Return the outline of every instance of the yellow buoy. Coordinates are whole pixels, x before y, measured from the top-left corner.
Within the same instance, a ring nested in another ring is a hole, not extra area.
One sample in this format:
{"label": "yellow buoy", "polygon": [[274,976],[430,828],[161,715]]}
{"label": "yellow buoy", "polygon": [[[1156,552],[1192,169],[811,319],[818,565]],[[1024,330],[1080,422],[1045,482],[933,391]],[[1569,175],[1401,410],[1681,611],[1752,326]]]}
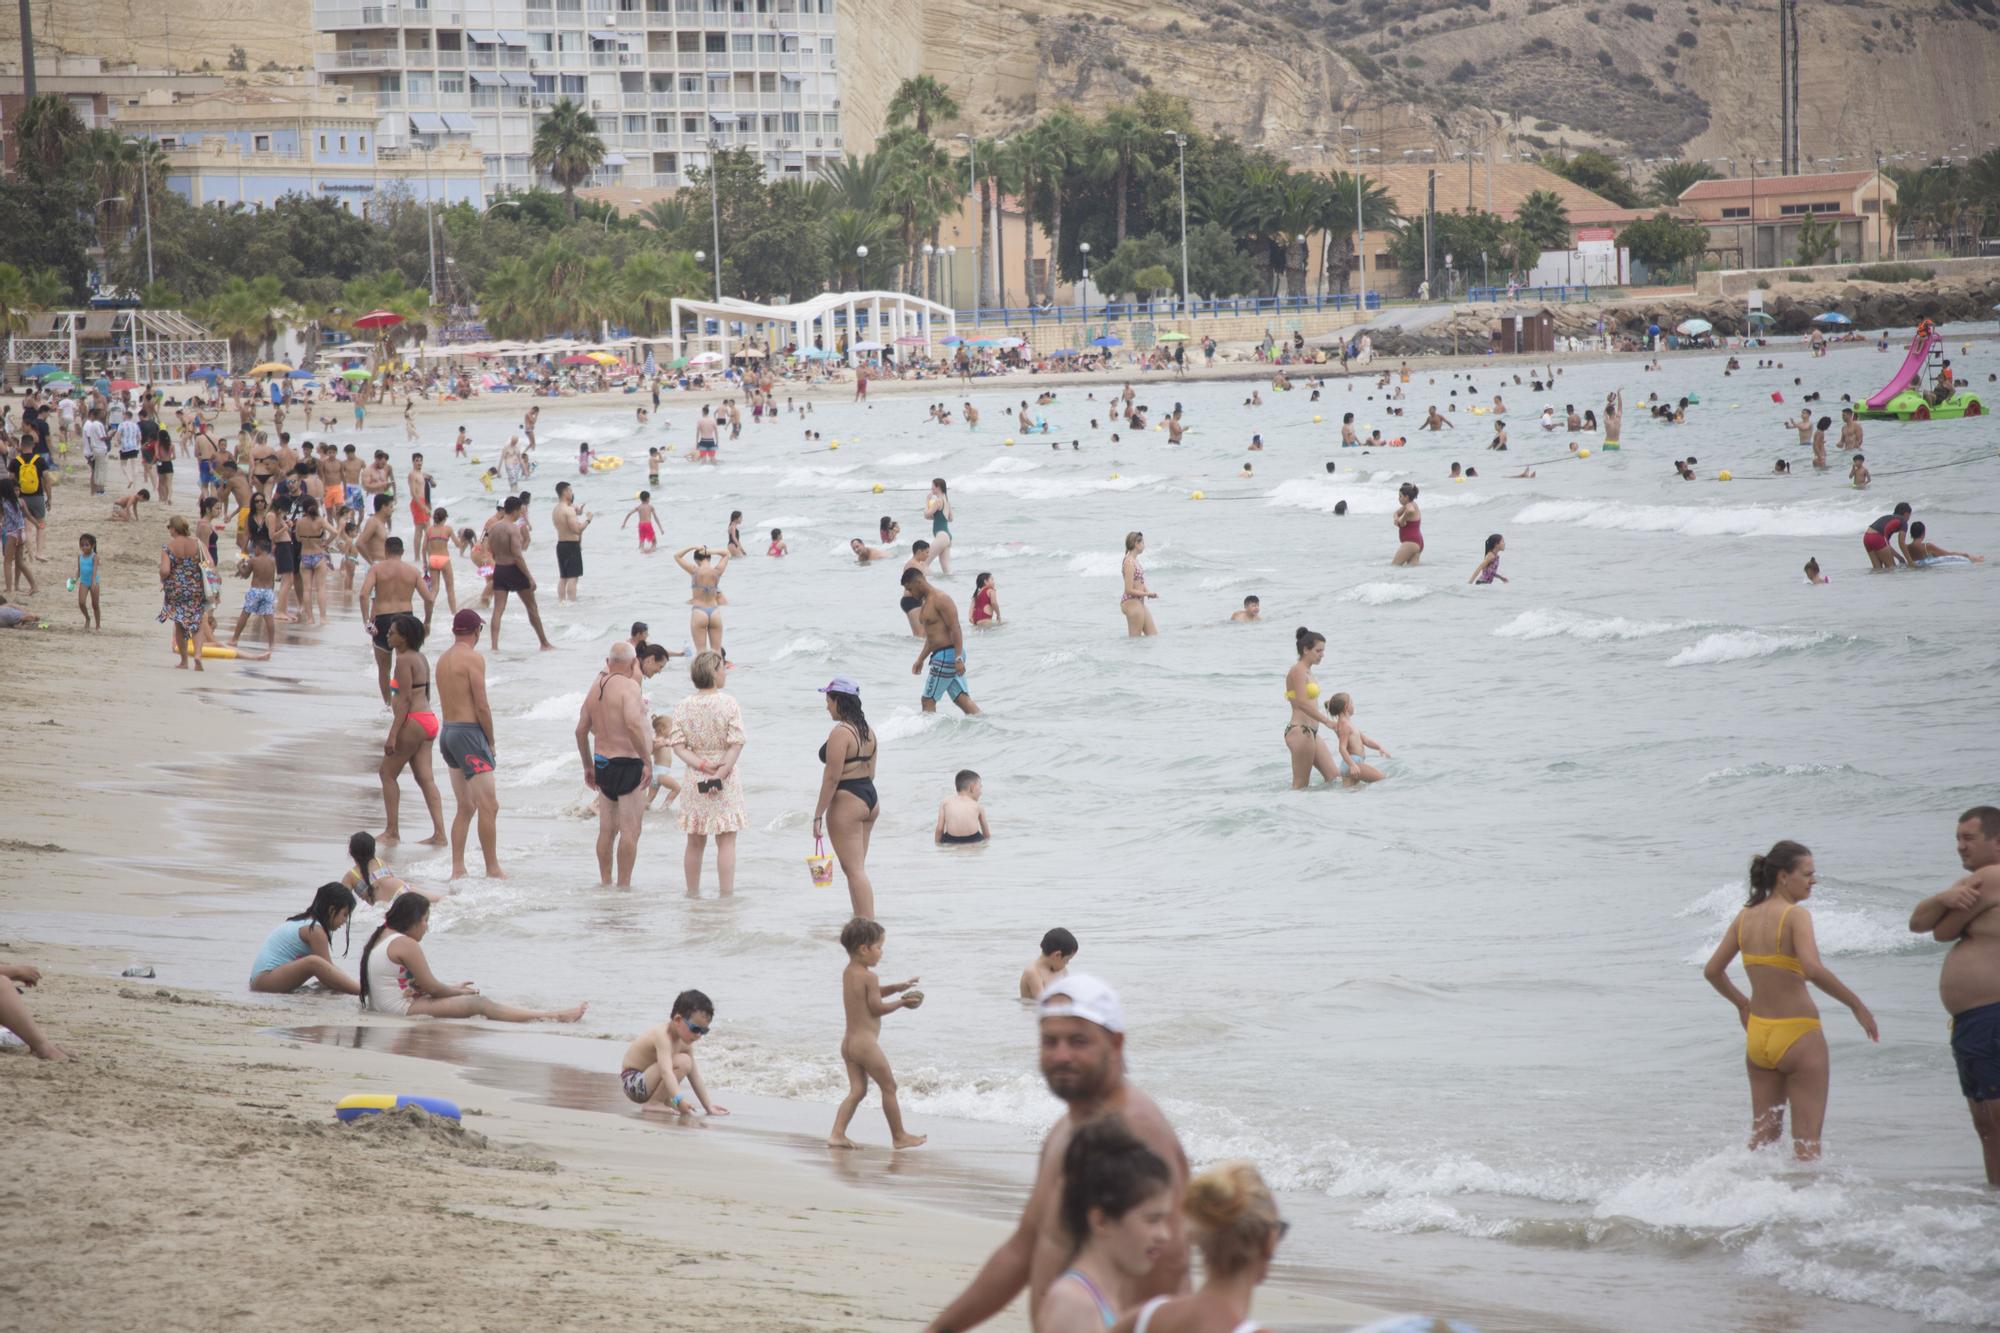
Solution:
{"label": "yellow buoy", "polygon": [[1015,439],[1012,437],[1006,437],[1003,442],[1004,445],[1011,446],[1015,444]]}
{"label": "yellow buoy", "polygon": [[878,494],[883,493],[884,489],[883,485],[879,483],[874,484],[872,489],[874,493]]}
{"label": "yellow buoy", "polygon": [[1718,480],[1727,482],[1733,479],[1732,473],[1728,470],[1723,470],[1718,475]]}
{"label": "yellow buoy", "polygon": [[1201,490],[1196,490],[1191,493],[1191,498],[1195,500],[1201,500],[1205,499],[1205,492]]}
{"label": "yellow buoy", "polygon": [[1577,456],[1581,459],[1586,459],[1590,456],[1591,450],[1587,449],[1579,449]]}
{"label": "yellow buoy", "polygon": [[828,446],[829,450],[836,450],[839,446],[838,441],[832,441]]}
{"label": "yellow buoy", "polygon": [[1324,418],[1321,415],[1315,414],[1312,419],[1314,424],[1320,424]]}
{"label": "yellow buoy", "polygon": [[1110,475],[1110,479],[1115,480],[1119,479],[1120,475],[1115,472]]}

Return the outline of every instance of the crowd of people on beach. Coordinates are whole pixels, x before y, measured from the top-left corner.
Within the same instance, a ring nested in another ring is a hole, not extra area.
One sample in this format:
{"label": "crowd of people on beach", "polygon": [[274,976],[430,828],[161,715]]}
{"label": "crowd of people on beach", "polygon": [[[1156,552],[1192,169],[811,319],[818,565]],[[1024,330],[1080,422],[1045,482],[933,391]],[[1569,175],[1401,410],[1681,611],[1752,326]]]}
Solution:
{"label": "crowd of people on beach", "polygon": [[[48,507],[75,440],[107,523],[133,523],[151,502],[170,510],[158,560],[162,610],[180,670],[250,654],[244,632],[278,651],[282,625],[331,626],[352,599],[387,720],[378,762],[383,831],[352,836],[342,872],[269,932],[250,967],[249,989],[270,994],[317,987],[380,1015],[577,1023],[588,1007],[523,1008],[441,980],[423,946],[434,907],[448,896],[404,881],[380,855],[403,840],[403,778],[415,784],[430,845],[449,849],[451,879],[504,876],[495,775],[500,747],[486,676],[510,602],[518,602],[541,651],[555,651],[542,622],[532,493],[517,488],[537,471],[535,406],[482,479],[492,512],[455,519],[432,501],[436,484],[419,451],[399,474],[387,450],[294,439],[254,392],[207,408],[150,393],[30,395],[6,441],[0,519],[7,592],[37,596]],[[975,1328],[1025,1291],[1037,1332],[1217,1333],[1256,1328],[1249,1310],[1288,1227],[1255,1167],[1237,1162],[1194,1175],[1166,1114],[1126,1077],[1124,1007],[1110,984],[1072,969],[1077,937],[1050,929],[1018,986],[1038,1017],[1041,1074],[1068,1110],[1050,1131],[1020,1225],[930,1328]],[[685,545],[669,556],[689,580],[688,653],[655,643],[644,621],[611,644],[587,685],[574,727],[579,780],[593,802],[600,883],[630,888],[649,809],[677,808],[686,894],[698,898],[711,866],[718,894],[735,892],[738,838],[748,825],[739,766],[749,736],[728,688],[726,573],[751,554],[734,511],[723,543]],[[1880,1036],[1868,1007],[1823,964],[1812,931],[1813,853],[1783,840],[1750,862],[1748,899],[1703,972],[1744,1026],[1754,1147],[1781,1139],[1788,1107],[1795,1155],[1819,1155],[1828,1097],[1830,1055],[1808,984],[1845,1004],[1872,1041]],[[848,1083],[826,1143],[850,1150],[853,1119],[874,1085],[896,1150],[927,1142],[905,1124],[881,1020],[924,1004],[919,978],[881,980],[888,933],[866,861],[882,805],[876,782],[882,746],[855,677],[838,673],[819,688],[828,721],[811,818],[818,874],[838,868],[848,892],[839,1059]],[[1965,875],[1915,908],[1909,929],[1948,943],[1940,996],[1953,1021],[1951,1049],[1992,1185],[2000,1188],[2000,912],[2000,807],[1976,806],[1957,821],[1957,849]],[[928,531],[912,543],[896,581],[925,713],[947,701],[974,716],[965,620],[941,583],[952,576],[955,510],[948,478],[933,478],[921,504]],[[1291,787],[1377,785],[1391,753],[1360,728],[1352,690],[1321,696],[1327,635],[1300,625],[1284,686]],[[695,1052],[716,1021],[716,1001],[689,988],[621,1054],[619,1085],[637,1107],[679,1116],[729,1114],[710,1094]],[[713,464],[751,421],[778,418],[777,386],[767,379],[701,411],[686,461]],[[1981,559],[1936,545],[1904,501],[1862,534],[1871,570]],[[559,602],[584,598],[584,539],[596,517],[564,480],[549,515]],[[963,768],[940,803],[931,838],[941,848],[992,842],[979,772]],[[1626,396],[1615,390],[1597,411],[1543,408],[1541,429],[1570,436],[1569,457],[1621,448]],[[1142,531],[1125,535],[1118,606],[1129,638],[1158,636]],[[1493,450],[1508,449],[1504,388],[1487,403],[1469,375],[1416,429],[1436,432],[1491,414]],[[0,1022],[40,1057],[65,1056],[36,1026],[20,994],[40,979],[34,967],[2,966]],[[1128,383],[1099,406],[1109,429],[1144,432],[1154,415],[1170,447],[1188,427],[1180,404],[1155,415]],[[1391,566],[1418,566],[1425,552],[1418,484],[1403,483],[1392,513]],[[70,579],[85,626],[100,626],[105,553],[84,533]],[[653,712],[645,685],[681,655],[692,687],[666,711]],[[1004,624],[994,574],[977,571],[969,614],[973,630]],[[647,490],[628,513],[641,557],[660,552],[661,518]],[[901,524],[884,514],[875,540],[849,543],[861,565],[898,559]],[[1815,469],[1825,470],[1829,417],[1806,407],[1794,425]],[[332,951],[362,909],[381,913],[351,970]],[[1488,536],[1468,583],[1503,584],[1504,533]],[[1852,485],[1866,487],[1861,425],[1843,408],[1837,447],[1853,452]],[[225,568],[246,585],[232,633],[216,629]],[[1653,394],[1647,417],[1671,428],[1700,403]],[[1374,380],[1391,415],[1402,415],[1408,365]],[[1361,438],[1350,411],[1340,424],[1340,448],[1394,448],[1403,439]],[[1331,391],[1327,381],[1276,371],[1271,393]],[[428,656],[440,599],[449,618],[450,644]],[[433,762],[442,756],[454,805],[448,827]],[[1025,399],[1015,415],[1021,433],[1047,433]],[[190,462],[197,480],[175,504],[176,465]],[[1263,607],[1253,594],[1227,620],[1258,621]],[[1530,390],[1554,394],[1560,370],[1550,365]],[[763,558],[789,555],[781,530],[772,530]],[[1190,1288],[1190,1246],[1202,1254],[1204,1283]],[[664,453],[652,449],[648,483],[658,487]],[[1727,975],[1740,954],[1749,993]],[[976,431],[980,416],[968,400],[960,419]],[[393,530],[407,511],[411,544]],[[1451,482],[1478,475],[1451,463]]]}

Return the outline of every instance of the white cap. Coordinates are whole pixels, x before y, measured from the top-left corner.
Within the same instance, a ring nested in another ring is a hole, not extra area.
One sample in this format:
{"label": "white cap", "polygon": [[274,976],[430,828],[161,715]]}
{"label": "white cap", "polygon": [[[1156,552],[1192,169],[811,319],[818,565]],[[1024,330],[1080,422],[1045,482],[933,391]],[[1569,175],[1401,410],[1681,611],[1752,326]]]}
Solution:
{"label": "white cap", "polygon": [[1051,983],[1038,997],[1038,1018],[1071,1017],[1085,1019],[1113,1033],[1121,1034],[1125,1031],[1122,1007],[1118,995],[1107,983],[1090,975],[1067,971]]}

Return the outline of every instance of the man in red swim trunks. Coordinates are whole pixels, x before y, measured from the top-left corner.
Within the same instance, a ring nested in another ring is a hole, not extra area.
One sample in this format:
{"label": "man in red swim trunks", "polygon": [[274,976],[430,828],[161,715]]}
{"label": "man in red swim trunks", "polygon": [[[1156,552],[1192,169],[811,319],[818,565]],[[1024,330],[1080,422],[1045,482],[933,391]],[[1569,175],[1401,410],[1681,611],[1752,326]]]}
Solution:
{"label": "man in red swim trunks", "polygon": [[411,469],[406,479],[409,491],[409,508],[419,536],[431,521],[429,500],[430,492],[430,480],[424,472],[422,453],[413,453]]}

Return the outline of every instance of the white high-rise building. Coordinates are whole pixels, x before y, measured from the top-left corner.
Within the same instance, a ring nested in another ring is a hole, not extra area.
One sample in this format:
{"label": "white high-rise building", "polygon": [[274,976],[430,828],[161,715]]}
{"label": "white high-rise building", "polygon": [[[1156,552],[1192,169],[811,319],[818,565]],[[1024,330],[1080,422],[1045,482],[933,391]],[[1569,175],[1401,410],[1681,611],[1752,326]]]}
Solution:
{"label": "white high-rise building", "polygon": [[390,0],[313,0],[314,27],[334,38],[336,50],[315,56],[320,79],[372,92],[382,115],[375,135],[384,149],[469,141],[483,153],[487,194],[526,189],[537,183],[530,159],[535,124],[558,99],[571,98],[593,114],[608,152],[592,184],[672,188],[685,184],[688,167],[704,165],[713,147],[750,149],[770,176],[815,175],[821,162],[843,155],[833,0]]}

